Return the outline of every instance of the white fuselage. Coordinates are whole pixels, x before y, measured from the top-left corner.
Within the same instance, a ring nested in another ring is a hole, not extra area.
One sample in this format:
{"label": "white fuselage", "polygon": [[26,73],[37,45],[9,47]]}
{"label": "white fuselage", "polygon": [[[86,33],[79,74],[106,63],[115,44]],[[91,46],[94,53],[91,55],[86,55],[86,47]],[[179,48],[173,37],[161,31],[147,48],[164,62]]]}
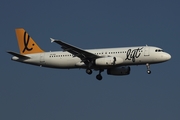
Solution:
{"label": "white fuselage", "polygon": [[[123,66],[134,65],[149,64],[153,64],[163,62],[168,60],[172,57],[167,53],[162,51],[163,50],[157,47],[147,46],[138,46],[136,47],[128,47],[114,48],[98,49],[94,49],[84,50],[89,52],[106,58],[107,57],[117,57],[122,59],[122,62],[119,64],[114,65],[117,66]],[[77,57],[72,55],[71,53],[67,52],[59,51],[55,51],[57,52],[47,52],[31,54],[25,55],[31,58],[29,59],[24,60],[14,56],[12,59],[13,60],[29,64],[37,65],[45,67],[58,68],[64,69],[77,68],[85,68],[87,67],[81,59]],[[93,66],[94,68],[98,67],[99,68],[105,68],[103,69],[109,68],[114,66],[110,65],[106,64],[108,65],[96,66],[98,65]]]}

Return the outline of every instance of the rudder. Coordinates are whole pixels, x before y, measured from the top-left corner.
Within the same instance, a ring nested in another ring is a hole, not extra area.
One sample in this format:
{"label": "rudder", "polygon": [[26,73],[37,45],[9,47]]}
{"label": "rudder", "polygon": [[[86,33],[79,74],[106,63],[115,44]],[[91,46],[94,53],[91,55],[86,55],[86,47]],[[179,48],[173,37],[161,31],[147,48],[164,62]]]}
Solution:
{"label": "rudder", "polygon": [[15,30],[16,32],[17,39],[19,47],[20,53],[21,54],[26,54],[39,53],[44,52],[36,43],[28,34],[23,28],[19,28]]}

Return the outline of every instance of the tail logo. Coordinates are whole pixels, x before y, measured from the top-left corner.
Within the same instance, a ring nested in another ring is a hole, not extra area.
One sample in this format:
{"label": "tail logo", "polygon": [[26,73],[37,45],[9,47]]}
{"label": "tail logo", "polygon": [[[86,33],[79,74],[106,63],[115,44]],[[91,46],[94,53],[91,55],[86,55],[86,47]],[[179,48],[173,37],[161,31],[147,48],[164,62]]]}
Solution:
{"label": "tail logo", "polygon": [[[30,36],[25,32],[24,33],[24,48],[22,52],[24,53],[26,50],[29,51],[33,50],[32,46],[31,48],[28,48],[29,40],[30,40]],[[34,44],[31,45],[34,46]]]}

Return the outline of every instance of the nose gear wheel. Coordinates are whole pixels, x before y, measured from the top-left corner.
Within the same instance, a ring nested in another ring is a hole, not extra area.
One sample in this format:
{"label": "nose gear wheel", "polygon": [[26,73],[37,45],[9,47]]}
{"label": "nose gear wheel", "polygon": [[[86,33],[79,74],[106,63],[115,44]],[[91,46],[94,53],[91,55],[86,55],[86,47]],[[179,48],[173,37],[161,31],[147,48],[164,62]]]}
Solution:
{"label": "nose gear wheel", "polygon": [[151,74],[150,66],[148,62],[146,65],[147,69],[147,73],[150,74]]}

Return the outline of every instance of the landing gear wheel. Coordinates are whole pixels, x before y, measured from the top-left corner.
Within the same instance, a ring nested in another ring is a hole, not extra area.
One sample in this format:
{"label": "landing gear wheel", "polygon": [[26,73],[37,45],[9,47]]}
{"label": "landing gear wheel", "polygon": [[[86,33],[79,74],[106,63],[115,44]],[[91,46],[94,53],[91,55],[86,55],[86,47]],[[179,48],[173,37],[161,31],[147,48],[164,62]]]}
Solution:
{"label": "landing gear wheel", "polygon": [[86,69],[86,73],[90,75],[91,73],[92,75],[92,70],[90,69]]}
{"label": "landing gear wheel", "polygon": [[146,65],[147,69],[147,73],[150,74],[151,74],[150,66],[148,62]]}
{"label": "landing gear wheel", "polygon": [[102,80],[102,78],[101,74],[99,74],[95,77],[97,78],[95,79]]}
{"label": "landing gear wheel", "polygon": [[151,71],[149,70],[146,71],[148,72],[146,73],[151,74]]}

